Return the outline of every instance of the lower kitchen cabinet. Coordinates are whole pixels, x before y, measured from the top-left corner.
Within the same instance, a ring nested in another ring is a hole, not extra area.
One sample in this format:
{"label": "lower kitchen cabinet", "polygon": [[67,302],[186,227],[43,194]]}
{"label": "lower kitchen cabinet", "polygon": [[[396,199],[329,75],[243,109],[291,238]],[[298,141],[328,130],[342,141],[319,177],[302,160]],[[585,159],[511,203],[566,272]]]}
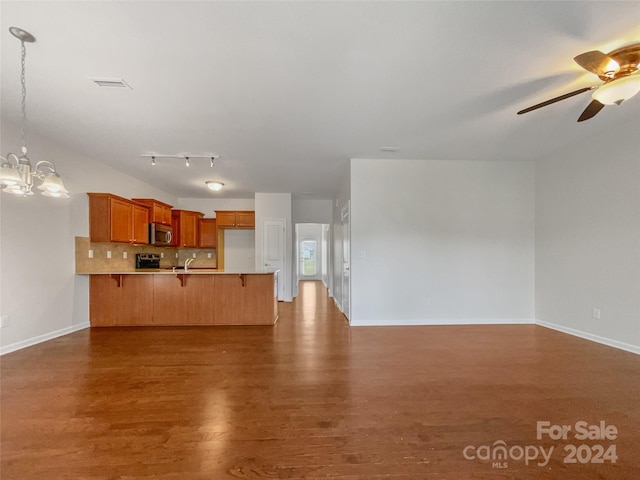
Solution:
{"label": "lower kitchen cabinet", "polygon": [[274,294],[274,277],[270,275],[229,274],[216,276],[215,323],[223,325],[265,325],[274,324],[277,317],[277,298]]}
{"label": "lower kitchen cabinet", "polygon": [[214,283],[217,279],[212,275],[200,275],[179,274],[175,275],[153,275],[154,305],[153,325],[186,325],[209,324],[214,323]]}
{"label": "lower kitchen cabinet", "polygon": [[154,308],[153,275],[134,275],[108,274],[106,275],[90,275],[90,317],[92,326],[114,326],[151,325]]}
{"label": "lower kitchen cabinet", "polygon": [[137,274],[118,273],[90,274],[90,322],[92,327],[133,326],[239,325],[272,325],[277,321],[278,309],[274,273],[252,273],[244,274],[230,273],[206,274],[177,273]]}

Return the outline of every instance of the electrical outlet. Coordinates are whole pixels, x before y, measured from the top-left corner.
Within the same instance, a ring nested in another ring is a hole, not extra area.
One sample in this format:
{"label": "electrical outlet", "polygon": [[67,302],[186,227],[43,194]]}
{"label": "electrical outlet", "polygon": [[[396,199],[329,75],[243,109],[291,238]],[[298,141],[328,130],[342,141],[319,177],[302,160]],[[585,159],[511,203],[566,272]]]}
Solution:
{"label": "electrical outlet", "polygon": [[211,259],[212,257],[212,253],[208,253],[207,256],[208,254],[208,259]]}
{"label": "electrical outlet", "polygon": [[601,310],[597,308],[593,308],[593,310],[592,315],[594,319],[601,319]]}
{"label": "electrical outlet", "polygon": [[192,253],[192,258],[196,259],[194,258],[196,258],[196,253]]}
{"label": "electrical outlet", "polygon": [[0,328],[5,328],[9,326],[9,316],[7,315],[0,317]]}
{"label": "electrical outlet", "polygon": [[179,258],[179,255],[176,251],[175,256],[175,258]]}
{"label": "electrical outlet", "polygon": [[88,250],[88,258],[94,258],[94,250],[90,250],[92,249]]}
{"label": "electrical outlet", "polygon": [[111,251],[107,251],[106,254],[107,259],[111,259],[112,257],[112,253]]}
{"label": "electrical outlet", "polygon": [[123,253],[123,259],[127,259],[128,258],[128,254],[125,250]]}
{"label": "electrical outlet", "polygon": [[163,259],[164,257],[164,252],[161,252],[160,254],[160,258]]}

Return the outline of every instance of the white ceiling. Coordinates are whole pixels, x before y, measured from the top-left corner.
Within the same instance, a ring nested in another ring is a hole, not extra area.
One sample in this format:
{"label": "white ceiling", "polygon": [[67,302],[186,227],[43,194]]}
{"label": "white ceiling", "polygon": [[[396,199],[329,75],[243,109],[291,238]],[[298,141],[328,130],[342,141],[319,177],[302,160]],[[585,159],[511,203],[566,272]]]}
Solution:
{"label": "white ceiling", "polygon": [[[13,25],[26,29],[38,39],[27,47],[29,131],[36,131],[179,197],[243,197],[258,192],[284,192],[330,199],[335,193],[350,158],[486,159],[510,160],[533,159],[623,122],[640,121],[640,95],[618,107],[607,107],[594,119],[579,124],[575,121],[590,100],[589,92],[519,117],[515,111],[563,93],[600,82],[571,61],[575,55],[594,48],[606,51],[640,40],[640,2],[583,1],[391,2],[204,2],[170,1],[1,2],[2,75],[2,121],[20,122],[19,43],[7,30]],[[160,159],[156,168],[139,155],[153,153],[221,156],[212,170],[207,160],[195,160],[188,170],[181,161]],[[108,89],[95,86],[87,77],[124,78],[133,89]],[[204,180],[222,180],[228,188],[215,194],[204,189]],[[19,148],[19,138],[14,145],[3,145],[3,154]],[[386,146],[400,147],[397,153],[380,152]]]}

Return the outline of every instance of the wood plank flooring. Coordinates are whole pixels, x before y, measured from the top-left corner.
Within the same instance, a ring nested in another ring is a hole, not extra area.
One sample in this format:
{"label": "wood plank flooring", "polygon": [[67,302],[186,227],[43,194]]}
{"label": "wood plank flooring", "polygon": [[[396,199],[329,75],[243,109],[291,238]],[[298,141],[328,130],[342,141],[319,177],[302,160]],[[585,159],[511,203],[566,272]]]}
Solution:
{"label": "wood plank flooring", "polygon": [[[119,479],[201,480],[234,479],[469,479],[640,479],[640,357],[536,326],[349,327],[319,282],[302,282],[297,301],[280,305],[280,319],[274,327],[172,327],[94,329],[82,331],[1,357],[1,478],[5,480],[52,479],[114,480]],[[619,432],[615,440],[575,440],[575,423],[614,425]],[[572,444],[579,450],[579,460],[593,459],[595,444],[616,448],[617,463],[564,463]],[[536,439],[537,421],[573,426],[567,440]],[[506,460],[484,459],[487,452],[499,452],[500,440],[508,446]],[[540,448],[554,449],[547,464],[541,466]],[[536,449],[539,458],[526,461],[518,456]]]}

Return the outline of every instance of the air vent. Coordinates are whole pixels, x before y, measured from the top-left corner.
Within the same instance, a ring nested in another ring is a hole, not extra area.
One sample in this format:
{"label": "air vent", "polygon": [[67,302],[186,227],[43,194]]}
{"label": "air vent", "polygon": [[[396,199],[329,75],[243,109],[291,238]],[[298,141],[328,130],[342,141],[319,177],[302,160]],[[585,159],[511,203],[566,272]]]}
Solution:
{"label": "air vent", "polygon": [[130,85],[127,84],[123,79],[119,78],[94,78],[90,77],[89,79],[93,82],[99,87],[120,88],[127,88],[131,89]]}

